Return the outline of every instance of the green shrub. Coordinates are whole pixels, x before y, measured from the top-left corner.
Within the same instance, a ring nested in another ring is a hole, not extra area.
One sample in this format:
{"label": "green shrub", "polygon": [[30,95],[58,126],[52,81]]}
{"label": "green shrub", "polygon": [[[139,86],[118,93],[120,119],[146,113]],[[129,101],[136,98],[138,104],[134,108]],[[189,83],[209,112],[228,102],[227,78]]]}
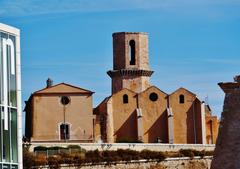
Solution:
{"label": "green shrub", "polygon": [[48,164],[50,169],[59,169],[60,167],[61,161],[61,157],[59,156],[52,156],[47,159],[48,160]]}
{"label": "green shrub", "polygon": [[[57,155],[53,155],[48,158],[47,159],[45,155],[41,154],[33,155],[35,154],[31,153],[26,149],[24,149],[24,169],[28,169],[34,166],[39,166],[48,164],[51,169],[58,169],[60,166],[60,164],[66,164],[78,167],[81,167],[83,163],[90,163],[94,165],[99,163],[104,162],[108,165],[109,164],[114,164],[119,161],[125,161],[126,163],[132,160],[138,160],[142,159],[158,161],[158,162],[162,161],[167,157],[190,157],[191,159],[195,156],[199,156],[203,158],[205,155],[209,156],[213,155],[213,151],[199,151],[191,149],[182,149],[177,152],[162,152],[146,150],[142,150],[141,152],[129,149],[119,149],[116,151],[108,151],[110,150],[101,151],[97,150],[84,152],[62,151],[63,150],[67,150],[72,148],[75,149],[82,149],[78,146],[69,146],[68,148],[56,147],[50,147],[49,150],[52,151],[57,151],[58,153]],[[43,150],[44,148],[38,146],[37,150]]]}
{"label": "green shrub", "polygon": [[55,146],[51,147],[46,148],[49,150],[56,150],[65,149],[63,147]]}
{"label": "green shrub", "polygon": [[205,156],[213,156],[213,151],[207,151],[203,150],[201,151],[190,149],[183,149],[179,150],[180,157],[181,156],[183,156],[193,158],[195,156],[200,156],[202,158]]}
{"label": "green shrub", "polygon": [[86,151],[86,150],[82,148],[78,145],[70,145],[67,147],[67,151],[68,150],[72,153],[85,153]]}
{"label": "green shrub", "polygon": [[214,151],[205,151],[205,156],[213,156],[214,155]]}
{"label": "green shrub", "polygon": [[84,162],[85,156],[82,155],[84,154],[75,154],[74,159],[73,157],[74,161],[74,165],[77,166],[81,166]]}
{"label": "green shrub", "polygon": [[105,160],[111,159],[113,161],[117,161],[118,158],[114,158],[119,156],[118,155],[117,151],[110,151],[106,150],[108,151],[103,151],[101,155],[102,155],[103,159],[107,159]]}
{"label": "green shrub", "polygon": [[61,157],[60,161],[61,159],[60,163],[63,164],[74,164],[74,154],[73,154],[62,153],[58,155]]}
{"label": "green shrub", "polygon": [[24,147],[23,148],[23,167],[24,169],[28,169],[32,167],[33,165],[34,167],[34,160],[35,158],[33,153],[29,152],[28,148]]}
{"label": "green shrub", "polygon": [[38,146],[34,148],[34,152],[37,151],[45,151],[49,148],[42,146]]}
{"label": "green shrub", "polygon": [[68,148],[71,149],[69,148],[74,149],[80,149],[82,148],[78,145],[68,145],[67,148]]}
{"label": "green shrub", "polygon": [[86,159],[85,157],[85,162],[92,163],[98,163],[104,160],[102,160],[101,152],[97,151],[99,150],[95,150],[93,151],[87,151],[85,155]]}
{"label": "green shrub", "polygon": [[48,162],[46,156],[42,154],[39,154],[35,156],[34,159],[34,166],[42,166],[47,165]]}
{"label": "green shrub", "polygon": [[48,154],[48,156],[55,156],[60,154],[61,153],[66,153],[65,148],[57,146],[52,146],[54,147],[49,147],[47,148]]}
{"label": "green shrub", "polygon": [[206,153],[205,150],[200,151],[194,150],[192,150],[194,154],[194,156],[200,156],[202,159],[204,157]]}
{"label": "green shrub", "polygon": [[163,161],[166,157],[166,155],[162,152],[153,151],[147,150],[142,150],[140,153],[140,157],[143,159],[150,160],[154,160]]}
{"label": "green shrub", "polygon": [[189,157],[192,159],[195,155],[193,150],[191,149],[181,149],[179,150],[180,156]]}

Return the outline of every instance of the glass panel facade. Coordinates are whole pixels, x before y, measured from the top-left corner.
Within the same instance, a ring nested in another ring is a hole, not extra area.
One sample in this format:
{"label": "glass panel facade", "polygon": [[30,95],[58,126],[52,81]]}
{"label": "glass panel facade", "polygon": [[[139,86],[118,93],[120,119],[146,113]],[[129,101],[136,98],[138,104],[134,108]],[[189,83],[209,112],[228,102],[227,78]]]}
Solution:
{"label": "glass panel facade", "polygon": [[[16,60],[15,58],[16,54],[16,49],[12,50],[11,48],[13,47],[9,46],[8,47],[7,57],[8,59],[8,68],[9,82],[8,84],[9,88],[8,92],[9,98],[9,105],[13,107],[15,107],[17,106],[16,95],[17,95],[16,90],[16,68],[15,70]],[[12,42],[15,47],[15,37],[10,35],[9,36],[8,38],[9,38]],[[14,55],[14,57],[11,56]],[[14,68],[11,67],[14,66]]]}
{"label": "glass panel facade", "polygon": [[[2,49],[2,40],[0,40],[0,105],[3,104],[3,64]],[[2,35],[0,31],[0,39],[2,39]]]}
{"label": "glass panel facade", "polygon": [[0,169],[18,169],[17,161],[18,163],[18,153],[17,149],[18,145],[17,138],[17,90],[16,67],[16,37],[12,35],[0,30]]}
{"label": "glass panel facade", "polygon": [[[2,117],[3,113],[1,112],[3,112],[3,108],[1,106],[0,108],[0,133],[3,133],[2,126]],[[2,134],[0,134],[0,161],[2,161]]]}
{"label": "glass panel facade", "polygon": [[[3,130],[3,146],[2,151],[3,149],[3,155],[2,159],[7,162],[10,162],[10,139],[9,130]],[[6,120],[3,120],[3,124],[6,123]]]}
{"label": "glass panel facade", "polygon": [[3,167],[3,169],[10,169],[10,165],[8,164],[4,164]]}
{"label": "glass panel facade", "polygon": [[12,165],[12,169],[18,169],[18,166],[16,165]]}
{"label": "glass panel facade", "polygon": [[11,148],[12,158],[12,162],[17,163],[17,113],[16,109],[11,109],[11,143],[12,147]]}

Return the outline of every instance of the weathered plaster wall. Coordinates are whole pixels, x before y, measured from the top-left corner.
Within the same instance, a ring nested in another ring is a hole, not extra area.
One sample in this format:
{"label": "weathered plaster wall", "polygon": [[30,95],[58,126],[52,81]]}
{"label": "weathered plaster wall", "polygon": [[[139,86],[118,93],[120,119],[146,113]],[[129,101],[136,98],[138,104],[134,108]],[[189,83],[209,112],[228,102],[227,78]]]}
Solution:
{"label": "weathered plaster wall", "polygon": [[219,121],[216,116],[212,116],[211,114],[207,112],[206,115],[206,143],[209,144],[216,144],[217,137],[218,135]]}
{"label": "weathered plaster wall", "polygon": [[[33,97],[33,135],[31,139],[33,141],[55,141],[60,140],[59,131],[59,125],[64,122],[64,110],[63,106],[60,101],[60,95],[38,95]],[[70,124],[70,140],[93,140],[93,124],[92,101],[92,96],[82,95],[68,95],[71,100],[70,104],[65,107],[65,122]]]}
{"label": "weathered plaster wall", "polygon": [[[174,126],[174,143],[178,144],[185,143],[192,144],[190,143],[195,143],[195,133],[196,135],[196,143],[201,143],[201,138],[197,138],[200,137],[197,133],[199,132],[200,134],[201,130],[197,132],[197,127],[199,130],[198,124],[197,126],[198,121],[197,120],[202,120],[201,119],[200,113],[201,115],[201,109],[200,107],[201,103],[197,104],[196,96],[191,93],[188,91],[182,88],[179,89],[169,96],[169,102],[173,112]],[[179,97],[180,95],[184,95],[184,103],[180,103],[179,101]],[[200,117],[198,119],[196,120],[196,117]],[[195,129],[194,126],[194,122],[195,124]]]}
{"label": "weathered plaster wall", "polygon": [[[167,113],[167,95],[154,86],[152,86],[143,92],[139,94],[139,107],[140,107],[142,111],[143,127],[144,131],[142,132],[144,133],[143,140],[146,143],[156,143],[158,138],[160,139],[162,143],[167,143],[168,141],[168,134]],[[151,93],[155,93],[158,95],[158,99],[155,101],[153,101],[149,99]]]}
{"label": "weathered plaster wall", "polygon": [[[124,89],[119,92],[113,95],[112,98],[112,103],[113,111],[112,109],[113,115],[114,139],[115,141],[128,140],[136,141],[137,139],[137,116],[136,111],[135,111],[137,106],[136,104],[136,100],[135,93],[126,89]],[[128,95],[128,103],[123,103],[123,97],[124,93]]]}

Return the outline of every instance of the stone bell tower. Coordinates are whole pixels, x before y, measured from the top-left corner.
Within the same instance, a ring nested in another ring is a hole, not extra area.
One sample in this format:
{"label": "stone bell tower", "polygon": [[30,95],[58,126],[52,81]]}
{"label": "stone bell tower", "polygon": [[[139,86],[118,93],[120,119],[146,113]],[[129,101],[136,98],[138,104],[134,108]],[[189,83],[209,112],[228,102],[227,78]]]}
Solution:
{"label": "stone bell tower", "polygon": [[119,32],[117,33],[113,33],[113,70],[108,71],[107,73],[112,79],[112,94],[117,92],[124,88],[126,88],[138,93],[143,91],[150,86],[150,77],[154,71],[151,71],[149,67],[148,56],[148,34],[140,32]]}

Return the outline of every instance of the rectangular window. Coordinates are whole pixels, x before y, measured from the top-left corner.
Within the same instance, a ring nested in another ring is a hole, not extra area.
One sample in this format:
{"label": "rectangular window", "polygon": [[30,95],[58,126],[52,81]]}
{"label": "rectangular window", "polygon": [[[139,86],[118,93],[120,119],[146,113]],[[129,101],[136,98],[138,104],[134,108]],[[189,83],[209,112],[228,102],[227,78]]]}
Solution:
{"label": "rectangular window", "polygon": [[[12,55],[16,56],[16,50],[14,49],[15,43],[15,38],[13,36],[9,36],[9,38],[13,44],[13,46],[7,45],[7,55],[8,71],[8,95],[9,101],[8,105],[14,107],[16,107],[17,103],[16,105],[16,72],[12,72],[12,67],[15,67],[16,63],[16,58],[15,60],[13,56],[12,58]],[[13,70],[17,71],[15,69],[15,68]]]}
{"label": "rectangular window", "polygon": [[13,165],[12,164],[11,169],[18,169],[18,166],[17,165]]}
{"label": "rectangular window", "polygon": [[[4,118],[3,122],[3,126],[2,124],[3,130],[3,159],[7,162],[11,162],[10,157],[10,143],[11,145],[10,138],[10,123],[8,123],[8,130],[5,130],[4,127],[4,123],[6,122]],[[7,118],[10,119],[10,117]],[[10,114],[9,112],[8,115]]]}
{"label": "rectangular window", "polygon": [[10,169],[10,165],[8,164],[4,164],[3,167],[3,169]]}
{"label": "rectangular window", "polygon": [[11,126],[11,144],[12,162],[17,163],[18,160],[17,159],[18,155],[17,157],[17,110],[15,109],[11,109],[11,124],[10,122]]}
{"label": "rectangular window", "polygon": [[[16,68],[15,70],[16,65],[16,60],[15,55],[16,57],[15,43],[16,45],[15,41],[15,37],[14,37],[10,35],[9,37],[13,43],[14,46],[8,46],[10,47],[9,52],[10,64],[10,68],[12,71],[10,71],[10,86],[9,84],[10,92],[10,97],[9,95],[10,101],[10,106],[16,107],[17,105],[16,92],[17,94],[16,89]],[[14,54],[14,57],[10,56],[13,54]],[[10,52],[13,50],[13,53]],[[12,72],[13,70],[15,71],[13,72]],[[12,48],[14,49],[11,49]],[[14,69],[13,68],[14,66]]]}
{"label": "rectangular window", "polygon": [[69,128],[69,124],[64,124],[64,123],[60,125],[60,136],[61,140],[69,140],[70,138]]}

